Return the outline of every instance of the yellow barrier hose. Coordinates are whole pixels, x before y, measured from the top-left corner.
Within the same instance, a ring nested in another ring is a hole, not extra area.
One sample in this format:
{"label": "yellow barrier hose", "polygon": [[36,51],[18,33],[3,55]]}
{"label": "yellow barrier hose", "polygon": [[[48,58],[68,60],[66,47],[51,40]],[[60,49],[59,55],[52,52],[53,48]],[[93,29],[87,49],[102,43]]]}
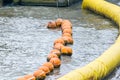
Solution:
{"label": "yellow barrier hose", "polygon": [[[99,57],[97,59],[83,67],[72,71],[64,76],[56,80],[101,80],[106,76],[110,74],[116,67],[120,65],[120,36],[118,36],[118,38],[114,44]],[[95,12],[105,16],[111,19],[116,22],[119,26],[120,28],[120,7],[113,4],[105,1],[103,0],[84,0],[82,4],[82,8],[87,9],[89,9]]]}
{"label": "yellow barrier hose", "polygon": [[120,7],[111,3],[107,2],[103,0],[96,0],[98,1],[94,0],[84,0],[82,6],[82,8],[87,9],[89,9],[95,12],[105,16],[111,19],[115,22],[120,26]]}

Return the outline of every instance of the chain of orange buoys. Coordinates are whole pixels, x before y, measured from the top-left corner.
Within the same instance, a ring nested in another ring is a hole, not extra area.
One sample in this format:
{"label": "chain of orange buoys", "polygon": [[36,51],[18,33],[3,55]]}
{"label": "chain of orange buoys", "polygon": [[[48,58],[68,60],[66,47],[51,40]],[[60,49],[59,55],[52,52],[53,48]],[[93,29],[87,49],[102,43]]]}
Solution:
{"label": "chain of orange buoys", "polygon": [[53,48],[53,50],[51,50],[47,57],[47,62],[46,62],[36,70],[33,74],[27,75],[24,76],[17,79],[18,80],[44,80],[46,76],[47,75],[55,69],[53,68],[59,68],[61,64],[61,60],[60,59],[61,55],[67,55],[71,56],[72,54],[72,48],[65,45],[69,44],[73,44],[72,31],[72,25],[70,21],[68,20],[64,20],[60,18],[59,18],[55,21],[48,22],[47,28],[55,29],[56,28],[61,28],[62,32],[62,36],[58,38],[54,41]]}

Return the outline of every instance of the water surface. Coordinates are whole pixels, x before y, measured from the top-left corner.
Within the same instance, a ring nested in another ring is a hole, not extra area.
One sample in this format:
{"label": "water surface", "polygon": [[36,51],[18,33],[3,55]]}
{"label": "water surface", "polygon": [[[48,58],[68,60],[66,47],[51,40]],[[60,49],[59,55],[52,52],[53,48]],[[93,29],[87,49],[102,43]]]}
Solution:
{"label": "water surface", "polygon": [[[47,29],[46,26],[47,22],[54,20],[58,17],[58,13],[61,18],[69,19],[72,22],[73,26],[73,34],[74,44],[72,45],[68,45],[73,48],[73,53],[72,57],[62,56],[61,62],[62,60],[62,64],[59,69],[55,69],[54,72],[47,76],[46,80],[55,80],[60,77],[74,69],[81,67],[92,61],[102,54],[102,53],[112,45],[117,37],[118,32],[118,28],[116,24],[115,24],[111,21],[110,20],[95,14],[89,11],[83,10],[81,10],[81,2],[77,4],[70,7],[63,8],[59,8],[59,13],[57,9],[57,8],[52,7],[26,6],[22,6],[6,7],[0,8],[0,76],[1,80],[8,80],[8,79],[12,80],[16,80],[16,78],[23,76],[27,74],[31,74],[41,66],[46,60],[47,55],[52,49],[54,40],[60,37],[61,35],[61,31],[60,29],[52,30]],[[113,73],[112,75],[108,76],[109,77],[105,80],[119,80],[120,78],[120,71],[119,66]],[[110,0],[113,2],[115,1]],[[115,3],[118,4],[118,2]]]}

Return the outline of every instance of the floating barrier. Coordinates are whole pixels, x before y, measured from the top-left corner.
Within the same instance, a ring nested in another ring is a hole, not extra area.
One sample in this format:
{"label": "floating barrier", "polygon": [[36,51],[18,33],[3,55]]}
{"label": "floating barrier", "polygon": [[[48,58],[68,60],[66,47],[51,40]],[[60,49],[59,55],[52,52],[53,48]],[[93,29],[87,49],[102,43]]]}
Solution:
{"label": "floating barrier", "polygon": [[[72,54],[72,48],[65,46],[70,43],[74,44],[73,43],[72,32],[72,25],[70,21],[68,20],[64,20],[59,18],[55,21],[48,22],[47,27],[48,28],[53,29],[57,28],[61,28],[62,32],[62,36],[61,37],[56,39],[53,44],[53,50],[51,50],[47,57],[47,62],[46,62],[41,66],[31,75],[27,75],[27,79],[26,76],[21,77],[16,80],[44,80],[46,77],[46,75],[50,75],[48,74],[54,70],[54,68],[59,68],[61,64],[61,62],[60,58],[62,54],[71,56]],[[63,30],[63,26],[64,24],[64,28]],[[65,37],[66,39],[63,38]],[[64,33],[64,37],[63,35]]]}
{"label": "floating barrier", "polygon": [[[87,9],[89,9],[101,15],[103,15],[109,18],[114,21],[114,22],[118,24],[119,27],[120,25],[120,13],[119,15],[120,11],[120,7],[111,3],[107,2],[103,0],[99,0],[95,1],[96,0],[84,0],[82,6],[82,8]],[[99,6],[98,7],[98,5],[99,5]]]}
{"label": "floating barrier", "polygon": [[[64,76],[56,80],[101,80],[112,72],[116,67],[120,65],[120,36],[118,36],[118,38],[114,44],[99,57],[90,63],[83,67],[72,71]],[[88,9],[93,11],[98,14],[103,15],[109,18],[118,24],[119,28],[120,26],[120,7],[111,3],[107,2],[103,0],[83,0],[82,7],[84,9]],[[120,32],[120,29],[119,30]]]}
{"label": "floating barrier", "polygon": [[27,5],[33,5],[46,6],[54,6],[57,7],[55,6],[64,7],[69,6],[73,4],[78,2],[80,0],[13,0],[14,4]]}

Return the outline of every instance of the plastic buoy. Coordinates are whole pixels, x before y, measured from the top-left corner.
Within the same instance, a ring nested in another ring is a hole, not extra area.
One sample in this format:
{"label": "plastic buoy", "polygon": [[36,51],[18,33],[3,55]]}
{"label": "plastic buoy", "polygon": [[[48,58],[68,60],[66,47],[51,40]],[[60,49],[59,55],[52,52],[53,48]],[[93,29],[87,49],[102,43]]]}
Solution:
{"label": "plastic buoy", "polygon": [[42,70],[38,70],[36,71],[35,71],[33,75],[35,76],[36,80],[44,80],[46,76],[46,73]]}
{"label": "plastic buoy", "polygon": [[64,45],[60,43],[56,43],[53,48],[56,49],[61,50],[61,47],[65,46]]}
{"label": "plastic buoy", "polygon": [[61,48],[61,52],[63,55],[67,55],[71,56],[73,52],[71,47],[69,47],[65,46]]}
{"label": "plastic buoy", "polygon": [[64,34],[64,33],[68,33],[72,35],[72,29],[65,29],[61,32]]}
{"label": "plastic buoy", "polygon": [[60,18],[59,18],[55,21],[58,28],[59,27],[60,27],[62,23],[63,20]]}
{"label": "plastic buoy", "polygon": [[65,36],[70,37],[71,37],[73,36],[69,33],[64,33],[63,32],[62,37],[67,37]]}
{"label": "plastic buoy", "polygon": [[35,77],[33,75],[29,74],[30,75],[26,75],[23,77],[27,80],[35,80]]}
{"label": "plastic buoy", "polygon": [[48,54],[47,59],[47,61],[50,61],[51,58],[57,58],[59,57],[55,54],[53,53],[49,53],[51,54]]}
{"label": "plastic buoy", "polygon": [[52,22],[48,22],[47,27],[48,28],[56,28],[57,27],[55,22],[53,20]]}
{"label": "plastic buoy", "polygon": [[42,70],[48,75],[50,72],[49,68],[45,66],[41,66],[40,68],[39,66],[39,70]]}
{"label": "plastic buoy", "polygon": [[74,42],[72,37],[65,36],[63,37],[62,38],[66,44],[73,44]]}
{"label": "plastic buoy", "polygon": [[58,58],[51,58],[50,62],[54,65],[55,69],[56,68],[60,67],[61,63],[60,59]]}
{"label": "plastic buoy", "polygon": [[52,63],[48,62],[47,62],[42,65],[48,67],[50,71],[53,71],[54,67]]}
{"label": "plastic buoy", "polygon": [[60,58],[61,57],[61,53],[60,50],[56,49],[54,49],[49,52],[55,54]]}
{"label": "plastic buoy", "polygon": [[21,77],[16,80],[26,80],[26,78],[22,77]]}
{"label": "plastic buoy", "polygon": [[61,38],[56,39],[54,42],[54,46],[56,43],[60,43],[64,45],[65,45],[65,43],[63,39]]}
{"label": "plastic buoy", "polygon": [[63,20],[62,22],[62,26],[65,25],[71,26],[72,28],[72,25],[70,21],[68,20]]}

